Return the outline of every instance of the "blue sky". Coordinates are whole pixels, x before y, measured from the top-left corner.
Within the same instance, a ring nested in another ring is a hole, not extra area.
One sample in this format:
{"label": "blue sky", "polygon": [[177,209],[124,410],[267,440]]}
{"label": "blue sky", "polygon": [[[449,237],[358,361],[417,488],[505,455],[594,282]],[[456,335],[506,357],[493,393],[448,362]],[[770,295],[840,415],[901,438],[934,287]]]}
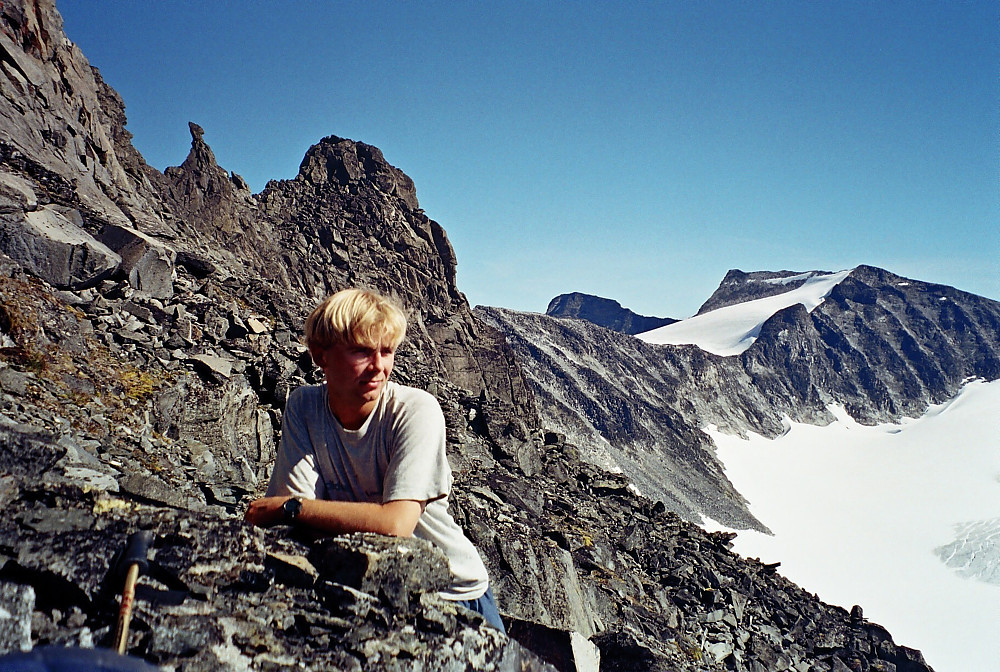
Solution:
{"label": "blue sky", "polygon": [[713,291],[727,270],[841,270],[863,263],[1000,299],[1000,5],[995,2],[783,2],[208,2],[57,1],[68,35],[124,99],[134,144],[158,170],[183,162],[190,145],[187,121],[199,123],[221,166],[244,176],[256,192],[270,179],[291,179],[308,147],[329,134],[373,144],[415,181],[421,206],[446,229],[459,258],[459,286],[473,303],[541,312],[556,294],[578,290],[611,298],[645,315],[690,316]]}

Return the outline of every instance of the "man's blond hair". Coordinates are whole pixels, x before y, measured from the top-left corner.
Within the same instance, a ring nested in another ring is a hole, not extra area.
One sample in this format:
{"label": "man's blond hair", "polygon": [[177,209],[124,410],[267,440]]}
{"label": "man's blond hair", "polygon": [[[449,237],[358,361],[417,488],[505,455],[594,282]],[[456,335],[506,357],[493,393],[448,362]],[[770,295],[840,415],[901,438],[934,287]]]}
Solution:
{"label": "man's blond hair", "polygon": [[406,316],[395,301],[370,290],[354,288],[342,290],[328,297],[315,308],[306,320],[305,331],[306,344],[311,351],[320,350],[339,344],[358,345],[369,347],[389,346],[395,349],[403,340],[407,325]]}

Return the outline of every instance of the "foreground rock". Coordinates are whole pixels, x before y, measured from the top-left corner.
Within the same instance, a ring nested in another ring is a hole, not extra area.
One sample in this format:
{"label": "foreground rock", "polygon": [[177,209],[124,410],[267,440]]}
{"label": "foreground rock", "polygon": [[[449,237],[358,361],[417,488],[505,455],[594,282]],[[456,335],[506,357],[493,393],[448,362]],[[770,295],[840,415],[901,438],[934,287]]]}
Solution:
{"label": "foreground rock", "polygon": [[[129,533],[141,527],[155,535],[147,575],[139,581],[128,651],[156,664],[187,670],[262,669],[374,669],[422,669],[545,670],[542,662],[484,622],[481,617],[438,597],[435,591],[448,583],[447,560],[427,543],[368,535],[336,538],[310,545],[287,538],[287,529],[266,533],[233,519],[149,506],[103,494],[79,492],[64,482],[59,499],[22,508],[3,522],[4,543],[18,546],[17,556],[5,558],[0,572],[4,610],[12,615],[6,639],[11,650],[36,644],[110,647],[117,615],[116,592],[120,592],[124,573],[113,562]],[[35,464],[5,464],[20,489],[20,502],[50,493],[25,478],[61,451],[41,439],[5,431],[0,438],[9,454],[34,458]],[[18,586],[33,585],[33,596]]]}

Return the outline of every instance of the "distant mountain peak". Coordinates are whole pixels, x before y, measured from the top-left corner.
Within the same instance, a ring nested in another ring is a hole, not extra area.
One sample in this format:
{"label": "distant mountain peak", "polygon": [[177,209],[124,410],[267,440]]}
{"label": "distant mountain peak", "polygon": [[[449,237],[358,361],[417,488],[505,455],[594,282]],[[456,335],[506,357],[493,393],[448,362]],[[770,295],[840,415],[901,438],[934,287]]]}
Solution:
{"label": "distant mountain peak", "polygon": [[778,274],[764,272],[749,280],[737,280],[729,285],[723,284],[728,291],[727,304],[676,323],[639,335],[646,342],[662,344],[694,344],[704,350],[723,356],[737,355],[743,352],[755,342],[764,325],[777,313],[800,304],[809,312],[821,304],[826,298],[853,271],[845,270],[834,274],[811,272],[787,275],[787,270]]}
{"label": "distant mountain peak", "polygon": [[578,318],[618,332],[633,335],[654,329],[678,321],[672,318],[653,317],[640,315],[624,307],[615,300],[577,292],[558,295],[550,302],[545,315],[561,318]]}
{"label": "distant mountain peak", "polygon": [[737,269],[731,269],[727,273],[714,293],[699,309],[696,314],[700,315],[720,308],[780,294],[796,289],[812,278],[819,276],[831,275],[830,271],[813,270],[809,271],[759,271],[747,272]]}

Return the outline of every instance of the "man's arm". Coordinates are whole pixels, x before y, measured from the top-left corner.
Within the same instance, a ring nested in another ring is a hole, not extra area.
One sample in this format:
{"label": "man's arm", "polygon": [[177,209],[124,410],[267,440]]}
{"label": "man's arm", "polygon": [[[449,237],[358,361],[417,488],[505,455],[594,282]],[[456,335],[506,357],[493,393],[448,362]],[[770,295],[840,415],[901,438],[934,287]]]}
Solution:
{"label": "man's arm", "polygon": [[[316,499],[302,499],[302,508],[295,520],[296,525],[322,532],[336,534],[362,531],[402,537],[411,536],[427,502],[412,500],[396,500],[384,503],[332,501]],[[250,504],[244,519],[263,528],[283,522],[282,506],[289,496],[273,496],[256,500]]]}
{"label": "man's arm", "polygon": [[294,495],[311,498],[324,498],[324,485],[316,463],[316,457],[309,430],[309,417],[316,412],[314,408],[317,404],[314,391],[307,387],[300,387],[293,391],[289,398],[282,418],[280,443],[267,490],[264,496]]}

